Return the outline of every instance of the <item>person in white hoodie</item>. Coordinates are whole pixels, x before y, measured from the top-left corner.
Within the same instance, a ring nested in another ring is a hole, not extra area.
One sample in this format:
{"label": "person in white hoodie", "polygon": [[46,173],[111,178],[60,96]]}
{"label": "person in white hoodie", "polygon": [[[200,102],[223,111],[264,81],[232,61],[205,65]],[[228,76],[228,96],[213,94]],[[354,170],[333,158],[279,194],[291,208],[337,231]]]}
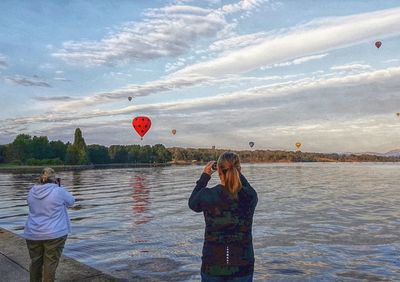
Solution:
{"label": "person in white hoodie", "polygon": [[29,213],[23,235],[26,240],[31,260],[30,267],[30,282],[43,281],[54,281],[57,267],[68,235],[71,231],[70,222],[66,208],[73,206],[75,200],[71,193],[67,191],[65,187],[61,186],[60,182],[52,168],[44,168],[39,178],[39,184],[35,185],[30,189],[27,200],[29,208]]}

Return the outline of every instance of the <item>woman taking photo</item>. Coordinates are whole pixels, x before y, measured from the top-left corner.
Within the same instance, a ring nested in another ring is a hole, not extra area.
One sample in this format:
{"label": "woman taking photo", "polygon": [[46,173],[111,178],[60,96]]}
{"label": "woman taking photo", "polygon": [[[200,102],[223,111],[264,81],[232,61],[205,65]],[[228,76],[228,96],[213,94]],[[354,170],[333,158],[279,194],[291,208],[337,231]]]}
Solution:
{"label": "woman taking photo", "polygon": [[[254,264],[254,254],[252,240],[252,229],[253,215],[258,200],[256,191],[250,185],[246,179],[241,173],[239,156],[232,152],[225,152],[219,158],[213,170],[214,160],[207,164],[190,197],[189,202],[189,207],[196,212],[203,212],[205,220],[205,230],[201,271],[202,282],[232,281],[237,282],[249,282],[253,281]],[[207,184],[215,170],[217,170],[221,183],[211,188],[206,188]]]}
{"label": "woman taking photo", "polygon": [[73,205],[75,200],[73,196],[60,184],[60,180],[56,179],[54,170],[51,168],[44,168],[39,178],[39,184],[35,185],[30,189],[27,200],[29,208],[29,213],[27,222],[25,226],[24,234],[31,259],[30,270],[30,282],[49,281],[54,281],[56,269],[60,259],[68,233],[70,233],[70,220],[67,212],[67,208]]}

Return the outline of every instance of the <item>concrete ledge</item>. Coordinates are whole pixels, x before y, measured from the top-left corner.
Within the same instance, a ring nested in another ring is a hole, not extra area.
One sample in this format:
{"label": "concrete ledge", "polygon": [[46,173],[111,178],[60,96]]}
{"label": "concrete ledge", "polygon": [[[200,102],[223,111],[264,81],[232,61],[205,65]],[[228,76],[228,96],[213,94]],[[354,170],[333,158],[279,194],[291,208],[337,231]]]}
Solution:
{"label": "concrete ledge", "polygon": [[[29,267],[30,259],[25,240],[15,234],[4,229],[0,228],[0,281],[11,281],[16,282],[29,281]],[[122,281],[122,280],[83,264],[73,259],[63,255],[58,266],[56,276],[56,281],[84,281],[88,282],[93,281]]]}

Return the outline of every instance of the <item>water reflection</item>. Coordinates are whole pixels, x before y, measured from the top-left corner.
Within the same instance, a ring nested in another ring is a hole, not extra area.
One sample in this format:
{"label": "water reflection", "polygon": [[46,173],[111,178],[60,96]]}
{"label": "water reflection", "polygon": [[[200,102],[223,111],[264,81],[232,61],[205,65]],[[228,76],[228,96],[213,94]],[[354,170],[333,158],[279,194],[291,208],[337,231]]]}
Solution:
{"label": "water reflection", "polygon": [[82,181],[82,171],[74,171],[70,172],[66,172],[71,175],[63,177],[61,177],[61,182],[63,186],[67,187],[68,191],[72,193],[75,198],[75,205],[71,208],[74,210],[80,210],[83,208],[81,195],[82,195],[81,191]]}
{"label": "water reflection", "polygon": [[[400,264],[398,257],[400,250],[400,177],[398,164],[276,164],[264,165],[243,165],[243,172],[258,192],[259,202],[255,213],[253,229],[255,255],[256,259],[254,281],[400,281]],[[187,200],[203,168],[195,166],[180,167],[113,169],[60,172],[63,182],[78,200],[74,209],[70,211],[73,233],[67,242],[65,254],[85,263],[114,274],[129,281],[199,281],[204,225],[204,217],[189,210]],[[37,178],[36,174],[0,174],[0,226],[20,234],[27,215],[26,193]],[[216,179],[212,179],[210,185],[215,184]]]}
{"label": "water reflection", "polygon": [[134,213],[133,217],[134,219],[134,223],[137,225],[143,224],[148,222],[152,219],[148,212],[150,204],[150,191],[149,187],[146,182],[146,174],[138,174],[134,176],[134,181],[132,186],[133,190],[132,197],[133,202],[132,203],[132,209]]}

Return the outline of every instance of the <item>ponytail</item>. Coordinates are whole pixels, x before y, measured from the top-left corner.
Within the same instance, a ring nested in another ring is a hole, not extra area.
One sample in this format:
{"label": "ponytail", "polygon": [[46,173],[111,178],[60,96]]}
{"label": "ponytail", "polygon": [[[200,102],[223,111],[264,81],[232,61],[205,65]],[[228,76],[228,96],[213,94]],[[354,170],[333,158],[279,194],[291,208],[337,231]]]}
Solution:
{"label": "ponytail", "polygon": [[40,184],[53,183],[55,182],[55,171],[51,168],[47,167],[43,169],[41,174],[38,180]]}
{"label": "ponytail", "polygon": [[240,180],[240,160],[238,155],[232,152],[225,152],[219,157],[218,161],[218,165],[222,171],[224,175],[225,188],[226,188],[233,199],[238,199],[238,193],[242,187],[242,184]]}

